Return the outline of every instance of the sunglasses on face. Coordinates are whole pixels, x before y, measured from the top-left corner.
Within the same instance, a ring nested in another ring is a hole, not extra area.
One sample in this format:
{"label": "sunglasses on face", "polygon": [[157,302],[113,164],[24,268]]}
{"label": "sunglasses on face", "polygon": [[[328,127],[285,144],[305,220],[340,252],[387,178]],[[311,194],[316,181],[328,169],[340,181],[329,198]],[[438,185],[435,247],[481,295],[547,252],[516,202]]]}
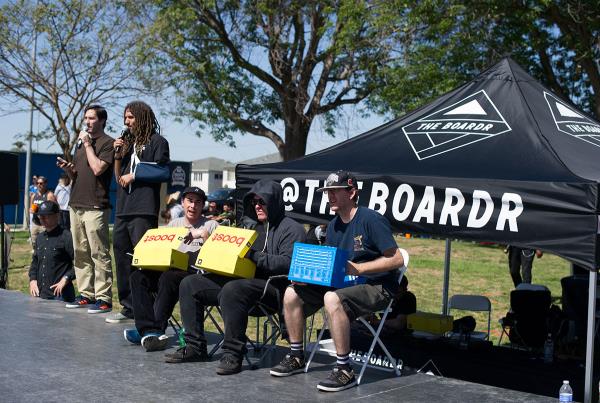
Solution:
{"label": "sunglasses on face", "polygon": [[45,182],[37,182],[37,185],[45,185]]}
{"label": "sunglasses on face", "polygon": [[256,205],[265,206],[266,204],[266,202],[262,199],[252,199],[251,202],[252,206],[258,206]]}

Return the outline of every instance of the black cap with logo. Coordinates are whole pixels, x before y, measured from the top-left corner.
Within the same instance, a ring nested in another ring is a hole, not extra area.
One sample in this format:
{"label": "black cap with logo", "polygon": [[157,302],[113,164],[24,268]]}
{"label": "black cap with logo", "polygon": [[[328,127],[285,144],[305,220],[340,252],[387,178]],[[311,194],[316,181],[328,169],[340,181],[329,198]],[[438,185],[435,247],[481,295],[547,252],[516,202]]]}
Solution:
{"label": "black cap with logo", "polygon": [[192,193],[197,195],[203,199],[204,200],[206,200],[206,196],[204,191],[198,187],[187,187],[183,190],[182,194],[182,198],[183,198],[187,195],[186,194]]}
{"label": "black cap with logo", "polygon": [[56,202],[48,200],[41,203],[36,214],[39,216],[46,216],[55,214],[59,213],[59,206]]}
{"label": "black cap with logo", "polygon": [[344,189],[353,188],[358,189],[357,179],[350,173],[346,171],[341,170],[330,174],[327,178],[325,182],[325,186],[316,190],[319,192],[331,189]]}

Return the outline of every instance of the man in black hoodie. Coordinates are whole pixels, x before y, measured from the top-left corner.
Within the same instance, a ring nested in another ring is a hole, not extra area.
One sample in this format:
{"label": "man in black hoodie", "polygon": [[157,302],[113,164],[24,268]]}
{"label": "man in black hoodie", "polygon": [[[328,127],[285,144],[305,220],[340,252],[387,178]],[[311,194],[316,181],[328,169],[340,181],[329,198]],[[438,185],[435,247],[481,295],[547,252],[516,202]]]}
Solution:
{"label": "man in black hoodie", "polygon": [[[220,305],[225,328],[224,351],[217,370],[219,375],[230,375],[241,371],[243,356],[246,351],[246,332],[249,310],[261,297],[268,278],[274,275],[288,274],[294,242],[303,242],[305,238],[304,227],[284,214],[283,192],[281,185],[269,180],[261,180],[255,184],[244,197],[244,211],[255,224],[251,226],[258,232],[258,236],[246,257],[256,263],[256,273],[254,279],[235,279],[214,274],[194,275],[188,276],[181,282],[179,291],[181,315],[184,324],[186,346],[165,357],[166,362],[175,363],[208,360],[206,343],[203,326],[204,306]],[[288,284],[282,284],[280,289],[270,283],[262,302],[274,309],[278,308],[283,289]]]}

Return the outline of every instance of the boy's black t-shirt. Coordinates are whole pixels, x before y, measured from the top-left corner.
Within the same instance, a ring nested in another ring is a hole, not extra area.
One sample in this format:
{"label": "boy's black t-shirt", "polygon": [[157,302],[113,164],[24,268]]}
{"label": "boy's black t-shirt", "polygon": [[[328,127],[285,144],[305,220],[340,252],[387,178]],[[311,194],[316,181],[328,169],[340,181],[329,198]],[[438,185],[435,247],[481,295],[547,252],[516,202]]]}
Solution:
{"label": "boy's black t-shirt", "polygon": [[[352,220],[346,224],[337,216],[327,225],[326,244],[349,252],[349,260],[358,263],[371,261],[383,255],[384,250],[398,247],[393,237],[390,225],[387,219],[379,213],[365,207],[359,206]],[[366,275],[368,284],[383,284],[385,288],[394,293],[398,287],[398,269],[386,272]]]}

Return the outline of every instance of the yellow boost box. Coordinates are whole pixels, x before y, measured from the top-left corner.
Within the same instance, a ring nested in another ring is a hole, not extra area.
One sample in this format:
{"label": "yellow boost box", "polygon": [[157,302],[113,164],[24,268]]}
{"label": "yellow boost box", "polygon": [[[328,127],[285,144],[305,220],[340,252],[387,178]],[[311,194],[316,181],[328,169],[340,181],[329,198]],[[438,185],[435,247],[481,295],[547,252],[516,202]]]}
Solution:
{"label": "yellow boost box", "polygon": [[257,237],[257,231],[225,226],[218,226],[212,233],[208,239],[201,248],[195,266],[207,271],[226,276],[242,278],[254,278],[256,267],[254,262],[244,257]]}
{"label": "yellow boost box", "polygon": [[453,316],[417,311],[417,312],[407,316],[407,325],[408,329],[442,335],[447,332],[452,330],[453,320]]}
{"label": "yellow boost box", "polygon": [[173,268],[187,270],[189,257],[186,253],[177,250],[183,239],[189,232],[188,228],[162,227],[161,228],[151,229],[147,231],[135,247],[133,256],[132,265],[144,269],[163,271]]}

